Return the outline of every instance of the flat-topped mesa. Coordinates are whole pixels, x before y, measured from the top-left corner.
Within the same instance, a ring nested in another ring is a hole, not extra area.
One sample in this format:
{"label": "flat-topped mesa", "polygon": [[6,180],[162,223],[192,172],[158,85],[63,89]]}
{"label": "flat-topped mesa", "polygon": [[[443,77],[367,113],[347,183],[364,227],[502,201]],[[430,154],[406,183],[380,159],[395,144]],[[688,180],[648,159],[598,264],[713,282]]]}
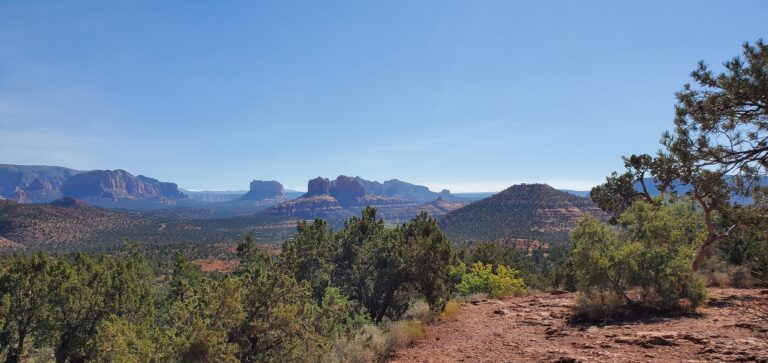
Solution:
{"label": "flat-topped mesa", "polygon": [[361,183],[353,178],[342,175],[339,175],[336,180],[331,183],[330,194],[336,199],[337,199],[342,206],[350,206],[358,203],[358,199],[366,195],[366,189]]}
{"label": "flat-topped mesa", "polygon": [[309,180],[308,185],[308,190],[305,196],[322,195],[330,195],[331,183],[329,179],[321,177],[319,177]]}
{"label": "flat-topped mesa", "polygon": [[360,198],[366,195],[366,188],[357,179],[341,175],[332,181],[326,178],[320,177],[312,179],[308,182],[308,192],[304,195],[308,197],[314,196],[329,195],[335,199],[343,206],[348,206],[356,204]]}
{"label": "flat-topped mesa", "polygon": [[250,184],[250,189],[246,194],[238,199],[242,201],[255,201],[269,199],[284,199],[284,188],[282,184],[276,181],[253,180]]}
{"label": "flat-topped mesa", "polygon": [[79,199],[98,198],[117,200],[123,199],[142,200],[177,199],[184,199],[185,197],[178,189],[177,184],[161,182],[155,179],[142,176],[135,176],[125,170],[97,170],[81,173],[70,177],[62,186],[62,195]]}

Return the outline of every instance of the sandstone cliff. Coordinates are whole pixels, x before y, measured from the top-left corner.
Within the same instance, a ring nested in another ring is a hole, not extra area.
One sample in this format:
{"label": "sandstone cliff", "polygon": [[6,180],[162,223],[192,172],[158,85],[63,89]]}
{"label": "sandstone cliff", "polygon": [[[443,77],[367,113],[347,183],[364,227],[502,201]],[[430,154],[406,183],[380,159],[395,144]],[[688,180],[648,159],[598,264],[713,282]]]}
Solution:
{"label": "sandstone cliff", "polygon": [[240,201],[258,201],[268,199],[285,199],[283,184],[276,181],[271,181],[253,180],[250,184],[250,188],[248,192],[238,199]]}
{"label": "sandstone cliff", "polygon": [[96,170],[78,174],[71,177],[61,186],[62,195],[78,199],[105,199],[115,201],[124,200],[138,200],[169,201],[185,199],[184,195],[179,191],[176,184],[163,182],[142,176],[135,176],[124,170]]}

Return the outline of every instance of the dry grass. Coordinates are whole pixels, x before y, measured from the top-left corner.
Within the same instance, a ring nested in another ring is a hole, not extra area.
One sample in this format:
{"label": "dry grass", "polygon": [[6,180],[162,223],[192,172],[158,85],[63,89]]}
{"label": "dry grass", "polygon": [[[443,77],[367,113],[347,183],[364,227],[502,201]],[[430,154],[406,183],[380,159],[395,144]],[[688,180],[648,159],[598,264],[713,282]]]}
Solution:
{"label": "dry grass", "polygon": [[461,304],[457,300],[452,300],[447,303],[443,312],[441,313],[440,318],[444,320],[452,320],[456,319],[459,313]]}
{"label": "dry grass", "polygon": [[750,288],[755,285],[754,280],[749,270],[742,266],[730,266],[720,265],[713,267],[710,271],[705,272],[705,276],[708,286],[713,287],[727,288],[731,287],[742,288]]}
{"label": "dry grass", "polygon": [[712,272],[706,276],[707,285],[711,287],[717,287],[724,288],[731,287],[732,283],[729,275],[725,272]]}
{"label": "dry grass", "polygon": [[417,320],[400,320],[390,324],[387,335],[388,341],[388,350],[393,351],[407,347],[422,339],[426,336],[426,328],[425,324]]}
{"label": "dry grass", "polygon": [[742,288],[750,288],[755,285],[752,276],[751,272],[746,268],[742,266],[736,266],[729,269],[729,274],[733,287]]}
{"label": "dry grass", "polygon": [[383,361],[389,353],[408,347],[421,340],[426,336],[427,329],[425,324],[419,320],[407,319],[388,323],[385,331],[375,325],[366,325],[355,335],[351,338],[343,338],[337,341],[330,353],[321,360],[327,363],[360,363]]}
{"label": "dry grass", "polygon": [[615,315],[621,308],[624,304],[623,299],[613,293],[577,293],[572,309],[574,316],[583,317],[594,321],[601,320],[606,320]]}
{"label": "dry grass", "polygon": [[388,352],[388,337],[381,329],[374,325],[366,325],[353,338],[343,338],[336,343],[330,353],[324,357],[323,362],[330,363],[366,363],[380,361]]}
{"label": "dry grass", "polygon": [[403,318],[409,319],[418,320],[425,323],[432,321],[432,315],[429,304],[423,300],[418,300],[413,303],[405,313]]}

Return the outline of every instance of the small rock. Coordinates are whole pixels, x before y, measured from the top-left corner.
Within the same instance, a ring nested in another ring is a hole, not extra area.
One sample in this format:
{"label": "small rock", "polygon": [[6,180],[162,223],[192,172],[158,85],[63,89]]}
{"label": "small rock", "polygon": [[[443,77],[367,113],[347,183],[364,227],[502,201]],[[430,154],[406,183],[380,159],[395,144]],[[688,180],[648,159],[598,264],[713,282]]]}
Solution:
{"label": "small rock", "polygon": [[672,340],[668,338],[666,338],[662,336],[652,336],[646,340],[646,343],[653,345],[660,346],[676,346],[679,345]]}
{"label": "small rock", "polygon": [[691,334],[684,334],[679,338],[690,341],[696,344],[706,344],[710,341],[708,339]]}

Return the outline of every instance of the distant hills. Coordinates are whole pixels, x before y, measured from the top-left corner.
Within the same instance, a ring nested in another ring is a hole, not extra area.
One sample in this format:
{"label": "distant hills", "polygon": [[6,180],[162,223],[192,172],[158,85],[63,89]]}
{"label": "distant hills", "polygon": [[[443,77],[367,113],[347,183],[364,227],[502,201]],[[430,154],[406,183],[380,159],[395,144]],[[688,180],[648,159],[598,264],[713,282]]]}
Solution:
{"label": "distant hills", "polygon": [[447,213],[440,221],[441,227],[452,242],[464,242],[484,240],[526,239],[552,243],[562,243],[567,241],[569,231],[574,227],[577,220],[587,212],[604,218],[605,214],[588,199],[557,190],[545,184],[522,184],[513,186],[492,196]]}
{"label": "distant hills", "polygon": [[428,202],[433,201],[439,198],[450,201],[467,200],[467,199],[455,196],[445,189],[439,192],[434,192],[430,190],[425,186],[417,185],[405,182],[395,179],[388,180],[382,183],[375,181],[369,181],[355,176],[353,179],[361,184],[364,188],[367,194],[386,197],[396,198],[416,202]]}
{"label": "distant hills", "polygon": [[431,191],[426,187],[395,180],[391,180],[381,183],[360,178],[341,175],[334,180],[318,177],[308,182],[308,192],[298,198],[275,205],[265,210],[264,213],[278,216],[307,219],[322,218],[334,220],[345,219],[358,214],[365,206],[372,206],[377,208],[380,215],[389,222],[400,222],[411,218],[423,210],[435,216],[442,216],[448,211],[461,207],[467,203],[446,190],[436,193]]}
{"label": "distant hills", "polygon": [[21,203],[47,203],[65,196],[88,201],[92,204],[118,208],[151,208],[155,205],[173,205],[178,201],[187,199],[175,183],[163,182],[143,175],[135,176],[125,170],[104,170],[82,171],[56,166],[33,166],[0,164],[0,194],[3,198]]}
{"label": "distant hills", "polygon": [[185,195],[179,191],[176,183],[163,182],[141,175],[135,176],[125,170],[97,170],[79,173],[69,178],[61,187],[61,195],[87,201],[92,204],[107,207],[146,209],[152,209],[154,204],[165,205],[174,205],[178,201],[188,199]]}
{"label": "distant hills", "polygon": [[263,215],[257,215],[212,219],[200,214],[198,210],[183,208],[142,211],[100,208],[79,200],[65,197],[47,204],[27,204],[6,200],[0,200],[0,251],[24,249],[103,249],[121,245],[125,238],[144,243],[169,244],[210,244],[222,242],[230,242],[234,239],[243,237],[245,233],[251,233],[258,242],[275,242],[290,238],[295,232],[295,221]]}
{"label": "distant hills", "polygon": [[112,232],[146,227],[151,222],[132,214],[118,212],[91,206],[83,202],[77,202],[73,199],[55,201],[51,204],[23,204],[10,201],[0,201],[0,237],[24,247],[55,247],[91,241],[98,241],[102,243],[119,242],[122,236],[107,237]]}
{"label": "distant hills", "polygon": [[0,164],[0,195],[3,199],[14,200],[23,203],[46,203],[62,197],[61,187],[69,178],[83,172],[63,167],[51,166],[28,166],[22,165]]}
{"label": "distant hills", "polygon": [[202,202],[216,203],[227,202],[232,201],[238,199],[248,192],[247,190],[225,191],[189,191],[191,190],[180,189],[180,191],[189,197],[189,199]]}

